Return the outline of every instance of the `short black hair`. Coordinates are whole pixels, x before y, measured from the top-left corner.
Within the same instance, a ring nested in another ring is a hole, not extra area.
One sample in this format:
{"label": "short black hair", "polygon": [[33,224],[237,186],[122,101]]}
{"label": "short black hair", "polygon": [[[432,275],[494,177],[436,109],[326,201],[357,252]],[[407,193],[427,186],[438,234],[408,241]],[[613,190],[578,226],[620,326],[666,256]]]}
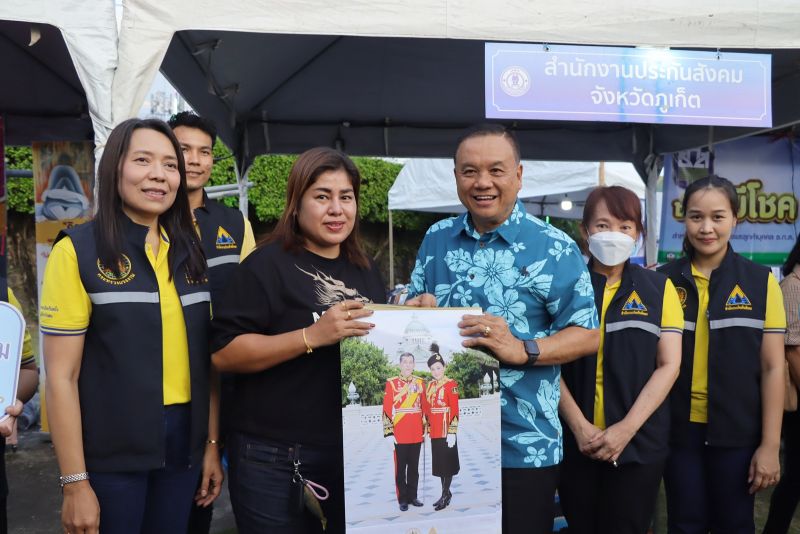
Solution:
{"label": "short black hair", "polygon": [[415,362],[416,360],[415,356],[411,353],[407,352],[405,352],[400,355],[398,362],[401,363],[404,358],[410,358],[411,360]]}
{"label": "short black hair", "polygon": [[521,160],[521,154],[519,144],[513,132],[501,124],[491,123],[481,123],[468,127],[458,139],[453,157],[455,163],[458,150],[465,141],[471,138],[492,135],[500,136],[506,138],[511,145],[514,153],[516,162],[519,163]]}
{"label": "short black hair", "polygon": [[211,137],[211,145],[214,146],[217,136],[217,130],[213,122],[190,111],[183,111],[176,114],[172,115],[168,121],[170,128],[174,129],[180,126],[199,129],[207,134]]}

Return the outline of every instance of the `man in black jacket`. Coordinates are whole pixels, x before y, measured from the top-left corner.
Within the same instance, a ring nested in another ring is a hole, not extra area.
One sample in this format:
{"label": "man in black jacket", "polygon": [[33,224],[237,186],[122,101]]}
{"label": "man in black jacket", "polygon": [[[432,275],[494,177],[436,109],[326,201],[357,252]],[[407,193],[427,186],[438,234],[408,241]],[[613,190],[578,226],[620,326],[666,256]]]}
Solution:
{"label": "man in black jacket", "polygon": [[[175,114],[168,122],[181,145],[185,161],[189,202],[207,261],[213,309],[216,300],[237,266],[256,246],[250,222],[238,211],[208,198],[204,188],[210,179],[213,166],[213,147],[216,140],[216,129],[212,122],[189,111]],[[204,534],[209,533],[212,515],[212,506],[198,505],[192,509],[188,530],[188,534]],[[219,436],[209,436],[209,442],[223,442],[225,437],[226,401],[230,397],[233,384],[229,377],[222,377]]]}

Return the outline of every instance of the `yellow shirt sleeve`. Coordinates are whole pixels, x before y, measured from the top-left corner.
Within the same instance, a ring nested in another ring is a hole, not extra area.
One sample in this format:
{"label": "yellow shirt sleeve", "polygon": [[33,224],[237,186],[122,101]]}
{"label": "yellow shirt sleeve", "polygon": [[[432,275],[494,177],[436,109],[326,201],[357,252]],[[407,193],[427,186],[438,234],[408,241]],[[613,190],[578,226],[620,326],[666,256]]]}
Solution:
{"label": "yellow shirt sleeve", "polygon": [[764,328],[764,333],[785,333],[787,324],[784,308],[783,296],[779,284],[771,272],[768,277],[767,298]]}
{"label": "yellow shirt sleeve", "polygon": [[662,308],[661,331],[683,333],[684,321],[683,310],[676,290],[672,281],[668,278],[665,285]]}
{"label": "yellow shirt sleeve", "polygon": [[244,218],[244,234],[243,241],[240,254],[240,262],[244,260],[255,248],[256,245],[253,231],[252,226],[250,222],[247,218]]}
{"label": "yellow shirt sleeve", "polygon": [[[26,326],[23,340],[22,355],[20,365],[24,365],[35,362],[34,352],[32,346],[32,341],[29,329]],[[8,287],[8,302],[21,313],[23,313],[22,307],[10,287]]]}
{"label": "yellow shirt sleeve", "polygon": [[92,309],[90,300],[80,278],[77,256],[70,238],[66,237],[56,243],[51,252],[45,268],[40,305],[40,329],[43,334],[54,335],[84,335],[88,326]]}

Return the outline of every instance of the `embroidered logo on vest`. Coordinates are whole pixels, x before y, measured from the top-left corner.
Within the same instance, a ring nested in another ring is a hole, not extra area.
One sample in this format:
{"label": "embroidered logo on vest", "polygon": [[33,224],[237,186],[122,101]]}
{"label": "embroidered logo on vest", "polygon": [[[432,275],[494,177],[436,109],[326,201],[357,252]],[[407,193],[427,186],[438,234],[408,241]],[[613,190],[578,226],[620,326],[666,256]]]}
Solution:
{"label": "embroidered logo on vest", "polygon": [[221,250],[224,249],[235,249],[237,245],[232,237],[221,225],[218,229],[216,243],[216,248]]}
{"label": "embroidered logo on vest", "polygon": [[687,292],[685,288],[678,286],[675,287],[681,305],[685,310],[686,306]]}
{"label": "embroidered logo on vest", "polygon": [[752,310],[752,306],[750,301],[738,284],[736,284],[726,301],[725,307],[725,311],[740,310]]}
{"label": "embroidered logo on vest", "polygon": [[130,260],[127,256],[123,254],[118,266],[119,274],[114,273],[114,272],[103,264],[98,257],[97,261],[97,265],[99,272],[98,277],[105,282],[114,285],[122,285],[131,281],[136,276],[132,271],[132,265]]}
{"label": "embroidered logo on vest", "polygon": [[633,314],[638,315],[648,315],[647,309],[643,303],[637,292],[634,290],[630,295],[623,306],[621,313],[623,315],[629,315]]}

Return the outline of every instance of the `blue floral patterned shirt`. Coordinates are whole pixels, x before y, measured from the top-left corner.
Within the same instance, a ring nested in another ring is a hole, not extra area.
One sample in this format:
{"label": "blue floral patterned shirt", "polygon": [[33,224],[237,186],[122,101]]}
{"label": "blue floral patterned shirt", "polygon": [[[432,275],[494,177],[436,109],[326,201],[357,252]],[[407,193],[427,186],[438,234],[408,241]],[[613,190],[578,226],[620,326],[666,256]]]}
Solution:
{"label": "blue floral patterned shirt", "polygon": [[[527,213],[518,200],[509,218],[495,230],[481,235],[474,229],[469,213],[440,221],[429,228],[421,245],[411,279],[410,296],[427,292],[435,295],[439,306],[480,306],[485,312],[505,318],[513,334],[520,339],[533,339],[551,335],[566,327],[574,325],[592,329],[598,327],[598,319],[588,270],[574,241],[563,232]],[[500,366],[502,439],[502,467],[545,467],[560,463],[562,456],[562,430],[558,415],[560,392],[560,366],[537,366],[528,369]]]}

